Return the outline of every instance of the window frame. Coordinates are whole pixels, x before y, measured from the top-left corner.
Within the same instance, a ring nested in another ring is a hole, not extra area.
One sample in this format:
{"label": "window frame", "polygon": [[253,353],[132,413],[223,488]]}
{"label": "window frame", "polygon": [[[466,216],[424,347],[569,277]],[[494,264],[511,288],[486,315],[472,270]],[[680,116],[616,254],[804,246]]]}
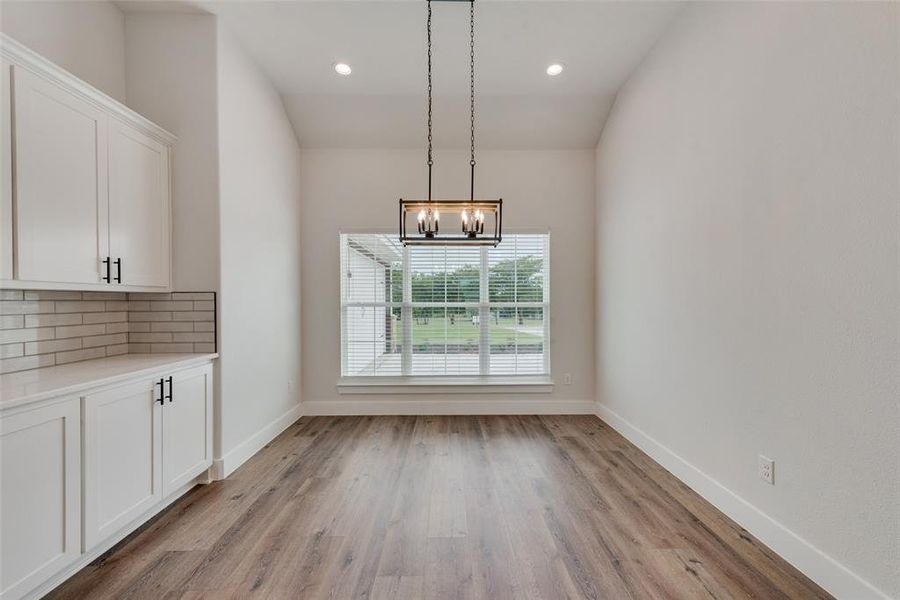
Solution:
{"label": "window frame", "polygon": [[[549,229],[535,230],[518,230],[507,234],[501,244],[515,241],[519,235],[543,235],[543,297],[541,301],[519,302],[491,302],[489,283],[489,246],[475,247],[479,252],[479,300],[475,302],[412,302],[411,251],[411,247],[403,247],[401,256],[402,274],[402,298],[401,302],[385,301],[347,301],[344,268],[346,237],[356,235],[393,235],[391,231],[365,230],[341,230],[339,234],[340,336],[340,377],[337,388],[343,393],[415,393],[419,391],[441,391],[449,393],[463,393],[476,388],[483,393],[516,391],[529,392],[551,391],[553,386],[551,375],[550,323],[551,291],[550,257],[551,233]],[[450,374],[412,375],[412,330],[413,308],[448,308],[477,309],[479,314],[479,374]],[[388,312],[400,308],[402,326],[401,375],[347,375],[347,308],[368,307],[383,308]],[[543,317],[543,372],[538,374],[490,374],[490,310],[498,308],[541,308]]]}

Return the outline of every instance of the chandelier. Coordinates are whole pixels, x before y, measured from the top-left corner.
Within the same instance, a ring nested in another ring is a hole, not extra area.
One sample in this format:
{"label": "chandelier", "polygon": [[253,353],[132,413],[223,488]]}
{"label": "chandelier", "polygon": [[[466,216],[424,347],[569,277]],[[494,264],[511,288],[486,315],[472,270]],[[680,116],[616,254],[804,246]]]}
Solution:
{"label": "chandelier", "polygon": [[[447,1],[468,1],[470,17],[470,190],[469,200],[434,200],[432,196],[432,172],[434,164],[432,142],[432,107],[433,103],[432,82],[432,0],[426,0],[427,12],[427,151],[428,186],[427,200],[400,200],[399,231],[400,242],[405,246],[418,245],[458,246],[495,246],[501,242],[502,220],[502,199],[490,200],[476,200],[474,185],[476,163],[475,158],[475,94],[474,90],[475,56],[474,27],[474,0],[442,0]],[[445,225],[450,220],[459,219],[458,224],[442,231],[440,225],[443,212]],[[408,227],[410,220],[414,225]]]}

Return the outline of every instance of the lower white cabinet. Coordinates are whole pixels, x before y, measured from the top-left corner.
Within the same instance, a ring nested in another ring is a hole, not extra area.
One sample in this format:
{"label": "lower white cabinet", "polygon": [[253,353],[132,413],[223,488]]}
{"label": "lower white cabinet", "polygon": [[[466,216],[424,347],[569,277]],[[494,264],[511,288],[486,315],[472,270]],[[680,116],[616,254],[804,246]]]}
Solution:
{"label": "lower white cabinet", "polygon": [[175,372],[171,381],[164,380],[164,384],[168,386],[165,404],[163,408],[163,494],[168,495],[192,480],[212,464],[212,369],[208,366]]}
{"label": "lower white cabinet", "polygon": [[161,429],[162,409],[153,396],[157,390],[153,380],[140,381],[84,397],[84,549],[89,550],[101,541],[141,515],[162,499]]}
{"label": "lower white cabinet", "polygon": [[81,469],[80,402],[78,397],[54,401],[53,403],[3,416],[0,420],[0,599],[19,598],[79,558],[81,552]]}
{"label": "lower white cabinet", "polygon": [[173,367],[173,371],[135,377],[112,384],[5,409],[0,404],[0,600],[38,597],[95,558],[186,491],[212,464],[212,362]]}
{"label": "lower white cabinet", "polygon": [[212,464],[211,428],[212,424],[211,367],[207,365],[176,372],[171,375],[138,381],[84,397],[84,550],[89,550],[149,510],[166,496],[188,483]]}

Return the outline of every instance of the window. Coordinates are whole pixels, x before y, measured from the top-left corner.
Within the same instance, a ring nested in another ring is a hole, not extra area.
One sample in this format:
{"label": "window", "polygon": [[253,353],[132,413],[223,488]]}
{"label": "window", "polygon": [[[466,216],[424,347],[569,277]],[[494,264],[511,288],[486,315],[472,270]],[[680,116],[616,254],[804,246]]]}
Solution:
{"label": "window", "polygon": [[341,234],[342,377],[398,376],[436,376],[549,375],[549,234],[507,235],[498,247],[403,247],[393,234]]}

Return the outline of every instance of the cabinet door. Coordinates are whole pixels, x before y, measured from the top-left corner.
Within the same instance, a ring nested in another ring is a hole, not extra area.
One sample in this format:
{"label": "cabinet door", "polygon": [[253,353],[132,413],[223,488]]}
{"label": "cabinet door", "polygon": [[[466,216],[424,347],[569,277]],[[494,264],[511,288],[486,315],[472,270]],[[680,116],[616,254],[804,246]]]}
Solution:
{"label": "cabinet door", "polygon": [[11,88],[10,84],[11,66],[7,61],[0,61],[0,114],[0,160],[0,279],[9,280],[13,278],[12,175],[12,156],[11,149],[12,137],[11,122],[12,118],[11,107]]}
{"label": "cabinet door", "polygon": [[121,283],[126,285],[168,287],[170,282],[170,241],[169,162],[168,147],[130,126],[111,118],[109,130],[109,200],[110,222],[110,254],[114,259],[121,259]]}
{"label": "cabinet door", "polygon": [[167,495],[190,481],[209,467],[212,463],[212,367],[208,365],[202,367],[176,372],[173,376],[171,394],[172,400],[166,402],[163,411],[163,453],[164,495]]}
{"label": "cabinet door", "polygon": [[85,552],[148,510],[162,498],[161,457],[161,407],[156,401],[160,392],[155,380],[144,380],[84,397],[84,524]]}
{"label": "cabinet door", "polygon": [[0,418],[0,552],[0,598],[20,598],[77,559],[81,550],[81,473],[80,406],[77,398]]}
{"label": "cabinet door", "polygon": [[22,280],[61,283],[101,283],[101,261],[108,253],[107,138],[107,118],[101,109],[52,83],[14,65],[12,74],[14,94],[15,208],[16,278]]}

